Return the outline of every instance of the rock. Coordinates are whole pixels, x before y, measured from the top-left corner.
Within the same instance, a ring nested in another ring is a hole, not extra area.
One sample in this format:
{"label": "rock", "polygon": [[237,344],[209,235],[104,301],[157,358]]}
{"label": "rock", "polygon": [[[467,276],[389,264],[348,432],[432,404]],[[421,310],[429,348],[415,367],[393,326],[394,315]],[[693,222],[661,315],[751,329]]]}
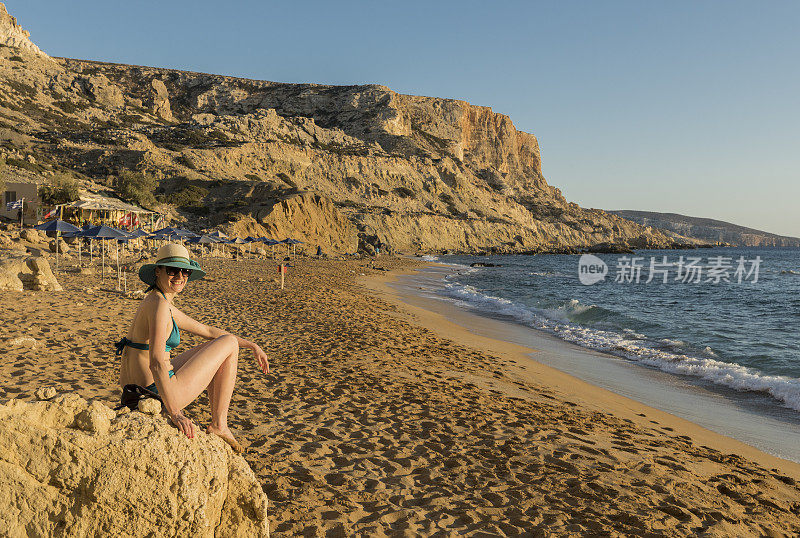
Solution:
{"label": "rock", "polygon": [[57,394],[57,390],[53,387],[41,387],[35,391],[34,395],[37,400],[48,400],[54,398]]}
{"label": "rock", "polygon": [[62,285],[60,285],[52,271],[48,262],[44,257],[31,257],[26,260],[26,264],[32,273],[32,279],[31,288],[35,290],[44,291],[63,291]]}
{"label": "rock", "polygon": [[22,281],[19,276],[23,271],[24,263],[24,259],[19,257],[13,257],[0,259],[0,290],[15,291],[23,291],[24,287]]}
{"label": "rock", "polygon": [[76,77],[72,87],[77,90],[87,94],[89,98],[99,106],[114,108],[122,108],[125,104],[125,99],[119,86],[110,81],[105,75],[92,75],[88,77]]}
{"label": "rock", "polygon": [[[67,253],[70,249],[66,242],[63,239],[59,238],[58,243],[58,248],[59,253]],[[51,252],[56,253],[56,241],[54,238],[49,244],[49,248]]]}
{"label": "rock", "polygon": [[0,44],[24,50],[38,55],[47,56],[29,39],[30,33],[22,28],[17,22],[16,18],[9,15],[4,4],[0,2]]}
{"label": "rock", "polygon": [[40,256],[30,257],[17,256],[8,258],[0,259],[0,290],[21,291],[25,289],[55,291],[59,291],[63,289],[54,276],[46,259]]}
{"label": "rock", "polygon": [[153,91],[152,100],[152,106],[154,114],[167,121],[172,121],[173,119],[168,93],[164,82],[158,79],[152,79],[151,86]]}
{"label": "rock", "polygon": [[28,403],[13,399],[0,407],[0,511],[3,515],[5,535],[16,536],[238,536],[268,536],[267,500],[252,471],[242,457],[237,455],[219,438],[198,430],[194,439],[189,439],[170,426],[163,417],[132,413],[117,414],[100,402],[88,402],[74,394],[62,394],[52,400]]}
{"label": "rock", "polygon": [[36,349],[40,347],[41,343],[33,337],[27,336],[22,336],[18,337],[12,338],[6,341],[6,344],[11,347],[24,347],[32,349]]}
{"label": "rock", "polygon": [[41,234],[38,230],[31,228],[25,228],[20,233],[20,237],[25,240],[30,242],[35,243],[45,242],[47,238]]}
{"label": "rock", "polygon": [[138,402],[138,410],[143,413],[151,415],[157,415],[161,413],[162,405],[158,400],[152,398],[148,398]]}
{"label": "rock", "polygon": [[94,401],[89,404],[88,408],[80,412],[76,417],[75,423],[78,428],[85,431],[96,433],[100,435],[105,435],[108,431],[111,425],[111,419],[115,417],[116,413],[108,407],[97,401]]}

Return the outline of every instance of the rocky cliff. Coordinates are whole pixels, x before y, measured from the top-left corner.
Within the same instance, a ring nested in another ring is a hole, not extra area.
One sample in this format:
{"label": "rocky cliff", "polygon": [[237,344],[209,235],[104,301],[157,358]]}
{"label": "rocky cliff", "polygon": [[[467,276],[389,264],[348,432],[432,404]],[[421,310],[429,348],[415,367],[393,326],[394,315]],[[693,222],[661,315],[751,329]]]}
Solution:
{"label": "rocky cliff", "polygon": [[800,247],[800,238],[782,236],[733,224],[728,222],[705,218],[692,217],[673,213],[664,213],[628,210],[618,210],[609,212],[645,226],[649,226],[678,234],[710,243],[724,243],[732,246],[745,247]]}
{"label": "rocky cliff", "polygon": [[[337,224],[336,237],[328,237],[324,246],[350,252],[366,242],[382,242],[401,252],[481,251],[514,252],[576,248],[606,243],[659,247],[671,246],[676,239],[602,211],[585,209],[569,202],[543,178],[538,142],[533,135],[516,130],[509,117],[459,100],[402,95],[380,85],[340,86],[277,83],[165,69],[64,59],[47,60],[35,51],[15,46],[0,48],[0,139],[11,164],[33,159],[36,166],[21,165],[29,172],[65,171],[113,188],[123,170],[137,170],[155,178],[157,200],[199,226],[245,220],[253,233],[287,230],[312,243],[327,234],[305,228],[295,221],[278,222],[279,217],[304,214],[312,227],[332,218]],[[275,205],[287,202],[305,207],[290,211]]]}
{"label": "rocky cliff", "polygon": [[29,39],[30,33],[24,30],[17,22],[16,18],[11,16],[7,11],[6,6],[0,2],[0,44],[7,46],[23,49],[38,55],[47,56]]}

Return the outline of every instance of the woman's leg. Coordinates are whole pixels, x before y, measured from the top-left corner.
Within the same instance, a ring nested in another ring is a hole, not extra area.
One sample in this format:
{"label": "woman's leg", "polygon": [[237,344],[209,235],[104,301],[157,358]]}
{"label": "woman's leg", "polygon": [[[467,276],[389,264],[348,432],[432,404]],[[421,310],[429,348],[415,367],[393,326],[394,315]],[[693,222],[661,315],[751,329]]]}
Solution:
{"label": "woman's leg", "polygon": [[211,429],[229,433],[227,425],[227,415],[235,381],[238,362],[238,341],[231,335],[225,335],[179,355],[172,360],[175,373],[172,379],[177,393],[178,407],[182,409],[196,398],[204,389],[208,389],[212,418]]}

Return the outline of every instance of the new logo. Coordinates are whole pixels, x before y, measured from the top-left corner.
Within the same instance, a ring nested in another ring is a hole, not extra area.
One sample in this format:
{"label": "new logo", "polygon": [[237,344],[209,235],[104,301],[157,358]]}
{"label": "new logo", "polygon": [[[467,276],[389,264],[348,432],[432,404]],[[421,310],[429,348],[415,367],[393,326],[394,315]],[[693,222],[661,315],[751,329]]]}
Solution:
{"label": "new logo", "polygon": [[603,260],[598,257],[591,254],[584,254],[579,258],[578,273],[580,282],[584,285],[592,285],[605,279],[608,272],[608,266]]}

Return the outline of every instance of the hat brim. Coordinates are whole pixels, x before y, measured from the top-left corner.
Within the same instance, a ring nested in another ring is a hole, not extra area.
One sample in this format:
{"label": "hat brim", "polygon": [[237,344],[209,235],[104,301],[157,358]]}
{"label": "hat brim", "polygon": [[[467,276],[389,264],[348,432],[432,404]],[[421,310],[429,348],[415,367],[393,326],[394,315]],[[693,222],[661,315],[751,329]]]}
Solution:
{"label": "hat brim", "polygon": [[203,278],[207,274],[204,270],[200,268],[199,264],[192,260],[187,263],[182,261],[172,261],[157,263],[146,264],[139,268],[139,278],[146,284],[151,286],[155,285],[155,268],[159,266],[168,267],[173,267],[192,270],[192,272],[188,277],[187,282],[195,281]]}

